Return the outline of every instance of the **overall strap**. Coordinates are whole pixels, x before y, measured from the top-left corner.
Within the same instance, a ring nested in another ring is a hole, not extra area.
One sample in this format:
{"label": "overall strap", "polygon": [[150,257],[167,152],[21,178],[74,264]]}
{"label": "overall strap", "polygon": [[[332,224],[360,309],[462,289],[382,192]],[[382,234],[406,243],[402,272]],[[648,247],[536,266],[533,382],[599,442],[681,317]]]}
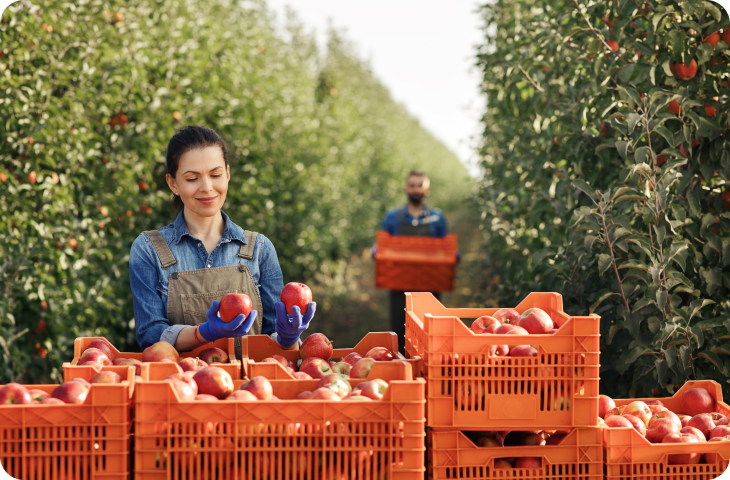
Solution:
{"label": "overall strap", "polygon": [[244,237],[246,241],[246,244],[242,244],[239,252],[237,256],[244,259],[249,260],[253,260],[253,254],[255,246],[258,233],[250,231],[244,231]]}
{"label": "overall strap", "polygon": [[142,232],[148,235],[160,260],[163,268],[167,268],[178,263],[164,238],[158,230],[154,230],[152,231],[148,231]]}

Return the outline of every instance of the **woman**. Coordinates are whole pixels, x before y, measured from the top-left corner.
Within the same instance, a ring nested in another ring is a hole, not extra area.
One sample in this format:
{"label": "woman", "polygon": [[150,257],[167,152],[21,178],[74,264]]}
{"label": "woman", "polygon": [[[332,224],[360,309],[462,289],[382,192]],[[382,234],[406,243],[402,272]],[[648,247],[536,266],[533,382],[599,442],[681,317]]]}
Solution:
{"label": "woman", "polygon": [[[179,351],[189,351],[203,344],[223,338],[236,338],[236,357],[241,357],[241,337],[250,333],[271,335],[284,349],[296,348],[300,335],[308,327],[317,306],[312,301],[303,317],[298,307],[293,307],[293,315],[287,315],[283,303],[278,302],[283,285],[282,274],[274,246],[264,235],[244,230],[232,222],[222,210],[227,193],[230,176],[226,146],[219,135],[207,127],[189,126],[179,131],[170,139],[166,153],[167,182],[174,195],[173,206],[182,208],[174,223],[157,230],[143,232],[132,245],[130,256],[130,279],[133,296],[137,339],[140,346],[145,348],[159,341],[167,341]],[[219,301],[225,294],[235,292],[247,294],[253,302],[253,311],[246,317],[240,315],[229,323],[223,322],[218,315]]]}

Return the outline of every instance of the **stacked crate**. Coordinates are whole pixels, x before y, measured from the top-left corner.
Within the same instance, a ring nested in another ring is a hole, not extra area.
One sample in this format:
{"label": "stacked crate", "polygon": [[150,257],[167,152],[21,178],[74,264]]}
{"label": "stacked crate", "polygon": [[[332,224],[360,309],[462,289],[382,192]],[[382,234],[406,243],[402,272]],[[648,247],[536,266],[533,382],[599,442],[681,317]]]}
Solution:
{"label": "stacked crate", "polygon": [[[426,383],[429,474],[435,480],[461,478],[480,480],[502,478],[587,480],[603,478],[603,464],[601,431],[598,427],[598,414],[600,343],[600,318],[596,315],[580,317],[570,316],[562,311],[562,296],[554,293],[532,293],[515,309],[520,313],[535,306],[543,309],[559,326],[558,332],[550,335],[477,335],[468,327],[475,318],[495,313],[497,309],[451,309],[445,307],[429,293],[407,293],[406,298],[406,349],[408,356],[421,356]],[[542,446],[477,447],[468,431],[548,431],[553,430],[566,433],[558,445]],[[534,357],[497,357],[489,354],[490,347],[497,345],[524,345],[533,345],[539,353]],[[500,468],[504,465],[499,459],[539,458],[539,466],[528,468]]]}

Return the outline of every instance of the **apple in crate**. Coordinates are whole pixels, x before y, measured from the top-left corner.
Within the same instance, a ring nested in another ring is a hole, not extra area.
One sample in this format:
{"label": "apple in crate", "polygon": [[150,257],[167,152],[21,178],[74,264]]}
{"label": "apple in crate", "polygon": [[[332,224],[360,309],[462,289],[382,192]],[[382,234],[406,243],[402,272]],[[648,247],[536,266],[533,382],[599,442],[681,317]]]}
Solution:
{"label": "apple in crate", "polygon": [[169,379],[170,384],[176,392],[180,400],[184,402],[193,401],[195,400],[196,393],[195,392],[187,381],[183,381],[176,379]]}
{"label": "apple in crate", "polygon": [[205,402],[216,401],[220,400],[218,398],[212,395],[206,394],[197,394],[194,398],[195,401],[203,401]]}
{"label": "apple in crate", "polygon": [[633,428],[633,424],[629,420],[622,416],[616,415],[611,415],[606,418],[605,421],[606,426],[610,428]]}
{"label": "apple in crate", "polygon": [[88,362],[92,362],[97,363],[101,365],[112,365],[112,362],[106,354],[102,351],[98,349],[94,348],[87,348],[83,353],[78,361],[78,365],[82,365]]}
{"label": "apple in crate", "polygon": [[312,378],[309,374],[299,371],[301,372],[295,372],[291,373],[291,374],[294,379],[305,380],[311,380]]}
{"label": "apple in crate", "polygon": [[229,358],[226,352],[219,348],[215,347],[211,347],[203,351],[199,354],[198,358],[209,365],[213,363],[228,363]]}
{"label": "apple in crate", "polygon": [[198,386],[198,393],[212,395],[220,399],[227,397],[233,390],[233,382],[231,376],[226,371],[219,367],[209,366],[197,371],[193,377]]}
{"label": "apple in crate", "polygon": [[329,361],[332,356],[333,350],[332,343],[324,334],[318,333],[314,333],[306,338],[303,342],[300,348],[300,355],[302,359],[314,357],[320,358]]}
{"label": "apple in crate", "polygon": [[172,361],[176,363],[179,362],[179,354],[173,345],[165,341],[160,341],[143,350],[142,361],[145,362],[159,362],[165,359]]}
{"label": "apple in crate", "polygon": [[715,400],[707,390],[703,388],[692,388],[684,392],[681,398],[681,403],[682,409],[687,415],[694,416],[703,413],[712,413],[715,409]]}
{"label": "apple in crate", "polygon": [[12,382],[5,385],[0,391],[0,405],[25,405],[34,403],[33,397],[26,387],[21,384]]}
{"label": "apple in crate", "polygon": [[[183,382],[188,384],[193,392],[193,396],[198,394],[198,386],[194,379],[192,375],[188,375],[181,373],[177,373],[169,376],[164,380],[175,380]],[[194,376],[194,372],[189,372],[193,373]]]}
{"label": "apple in crate", "polygon": [[40,402],[41,405],[63,405],[66,403],[61,400],[57,398],[50,397],[45,399]]}
{"label": "apple in crate", "polygon": [[370,372],[375,364],[376,360],[371,358],[363,358],[356,363],[353,367],[350,373],[350,378],[367,378]]}
{"label": "apple in crate", "polygon": [[531,308],[522,313],[517,324],[518,326],[523,328],[530,334],[546,334],[553,328],[553,322],[549,315],[543,310],[539,308]]}
{"label": "apple in crate", "polygon": [[485,315],[478,318],[473,321],[470,328],[476,334],[493,334],[497,327],[501,325],[500,321],[494,317]]}
{"label": "apple in crate", "polygon": [[340,396],[332,390],[326,387],[322,387],[314,390],[309,398],[311,400],[330,400],[341,401]]}
{"label": "apple in crate", "polygon": [[694,427],[687,426],[679,430],[680,435],[681,434],[689,434],[693,435],[697,438],[700,443],[703,443],[707,441],[706,437],[705,436],[701,431]]}
{"label": "apple in crate", "polygon": [[519,469],[542,469],[542,459],[537,457],[519,457],[515,462],[514,468]]}
{"label": "apple in crate", "polygon": [[599,405],[599,409],[598,416],[604,418],[607,412],[615,407],[616,407],[615,401],[609,397],[605,395],[599,395],[599,399],[598,401]]}
{"label": "apple in crate", "polygon": [[500,323],[505,324],[516,324],[520,317],[520,315],[515,309],[507,308],[503,308],[496,311],[492,316],[497,319]]}
{"label": "apple in crate", "polygon": [[318,382],[316,388],[326,387],[331,389],[342,398],[348,395],[352,390],[352,388],[348,381],[341,375],[336,373],[330,373],[321,378]]}
{"label": "apple in crate", "polygon": [[49,394],[42,390],[34,389],[27,390],[31,395],[34,404],[40,403],[42,401],[47,398],[50,398]]}
{"label": "apple in crate", "polygon": [[344,357],[341,361],[349,364],[353,367],[357,362],[358,361],[363,358],[363,357],[356,352],[352,352]]}
{"label": "apple in crate", "polygon": [[489,349],[489,356],[503,357],[508,356],[510,350],[508,345],[491,345]]}
{"label": "apple in crate", "polygon": [[[668,455],[668,465],[689,465],[698,464],[701,459],[702,455],[701,453],[686,453],[682,454],[676,454]],[[699,443],[698,439],[693,435],[685,433],[683,434],[678,432],[667,435],[662,441],[662,443]]]}
{"label": "apple in crate", "polygon": [[642,401],[635,401],[628,404],[623,412],[624,415],[628,414],[635,416],[644,422],[647,427],[652,416],[652,413],[648,406]]}
{"label": "apple in crate", "polygon": [[60,400],[67,404],[80,404],[84,403],[88,395],[89,390],[89,386],[81,382],[75,381],[70,381],[62,384],[52,392],[52,397]]}
{"label": "apple in crate", "polygon": [[114,356],[114,351],[111,345],[104,340],[100,339],[96,339],[91,342],[90,343],[85,351],[90,348],[94,348],[102,351],[109,359],[113,361],[115,357]]}
{"label": "apple in crate", "polygon": [[672,421],[677,427],[681,429],[683,427],[681,421],[677,415],[670,411],[666,409],[653,414],[649,422],[649,427],[656,420],[664,419],[668,419]]}
{"label": "apple in crate", "polygon": [[710,435],[710,439],[718,437],[723,437],[730,436],[730,426],[726,425],[720,425],[716,427],[711,431]]}
{"label": "apple in crate", "polygon": [[661,443],[666,436],[673,434],[678,434],[680,429],[671,419],[666,418],[656,420],[650,424],[646,432],[646,439],[652,443]]}
{"label": "apple in crate", "polygon": [[512,347],[509,353],[509,357],[537,357],[538,352],[535,348],[529,345],[520,345]]}
{"label": "apple in crate", "polygon": [[378,361],[392,361],[394,357],[392,352],[388,349],[384,347],[374,347],[367,352],[365,358],[372,358]]}
{"label": "apple in crate", "polygon": [[353,366],[348,363],[343,362],[339,362],[331,367],[332,372],[339,374],[345,377],[349,376]]}
{"label": "apple in crate", "polygon": [[302,315],[304,315],[309,305],[312,301],[312,294],[311,289],[306,285],[301,283],[293,282],[284,286],[280,295],[280,301],[284,303],[287,314],[292,315],[292,306],[298,306]]}
{"label": "apple in crate", "polygon": [[713,419],[712,415],[705,413],[693,416],[688,422],[687,426],[696,428],[704,434],[705,439],[709,439],[711,431],[716,427],[716,425]]}
{"label": "apple in crate", "polygon": [[363,396],[370,398],[374,400],[381,400],[384,394],[388,387],[388,383],[381,379],[375,379],[370,381],[362,383],[358,385],[358,389]]}
{"label": "apple in crate", "polygon": [[94,375],[90,380],[91,384],[99,383],[101,384],[105,383],[110,384],[114,384],[121,383],[122,379],[120,375],[115,372],[109,371],[103,371]]}
{"label": "apple in crate", "polygon": [[179,361],[178,364],[184,372],[187,371],[197,371],[205,367],[209,366],[206,362],[198,358],[188,357],[189,358],[184,358]]}
{"label": "apple in crate", "polygon": [[260,400],[271,400],[273,393],[273,389],[269,380],[262,376],[257,376],[240,385],[239,390],[249,391]]}
{"label": "apple in crate", "polygon": [[319,379],[323,377],[327,374],[333,373],[329,364],[326,360],[319,358],[315,357],[311,357],[304,362],[303,362],[300,368],[300,372],[308,374],[311,378],[315,379]]}
{"label": "apple in crate", "polygon": [[630,421],[635,430],[645,437],[647,433],[647,428],[645,424],[640,419],[633,415],[628,414],[624,414],[623,417]]}
{"label": "apple in crate", "polygon": [[236,390],[229,395],[225,400],[230,401],[258,401],[258,398],[252,393],[248,391],[244,390]]}

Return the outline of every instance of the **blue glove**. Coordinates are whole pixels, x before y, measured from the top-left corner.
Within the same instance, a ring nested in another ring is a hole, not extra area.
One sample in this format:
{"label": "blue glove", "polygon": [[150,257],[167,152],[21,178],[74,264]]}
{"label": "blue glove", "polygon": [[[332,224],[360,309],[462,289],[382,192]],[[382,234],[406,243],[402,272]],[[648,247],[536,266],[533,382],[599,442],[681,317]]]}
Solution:
{"label": "blue glove", "polygon": [[241,337],[246,336],[255,321],[257,317],[257,311],[253,310],[246,318],[243,314],[239,315],[230,322],[226,323],[218,316],[219,305],[219,301],[214,301],[207,313],[207,322],[200,325],[198,330],[201,336],[209,342],[213,342],[222,338]]}
{"label": "blue glove", "polygon": [[456,253],[456,262],[459,263],[461,259],[461,255],[459,250],[456,250],[455,255]]}
{"label": "blue glove", "polygon": [[277,317],[276,326],[277,340],[280,345],[284,347],[288,347],[296,343],[299,339],[301,334],[308,328],[309,324],[313,317],[316,310],[316,302],[310,302],[303,318],[299,306],[292,306],[292,315],[286,314],[286,308],[283,302],[276,302],[275,306]]}

